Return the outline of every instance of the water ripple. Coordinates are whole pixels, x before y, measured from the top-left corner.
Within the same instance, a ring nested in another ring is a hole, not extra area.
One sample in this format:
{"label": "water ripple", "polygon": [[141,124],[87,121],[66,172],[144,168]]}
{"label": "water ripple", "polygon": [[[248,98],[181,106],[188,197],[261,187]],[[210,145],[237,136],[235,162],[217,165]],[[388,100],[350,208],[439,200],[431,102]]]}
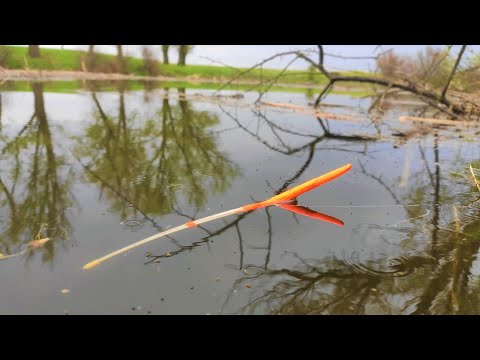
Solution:
{"label": "water ripple", "polygon": [[354,269],[360,273],[382,278],[394,278],[405,277],[413,273],[417,269],[422,267],[435,265],[437,264],[437,260],[431,256],[424,253],[416,255],[402,255],[395,257],[389,257],[373,259],[367,257],[356,251],[349,254],[342,254],[343,262],[348,266]]}
{"label": "water ripple", "polygon": [[124,226],[130,228],[136,228],[142,226],[144,222],[142,221],[144,220],[134,219],[130,219],[132,220],[127,220],[121,223]]}

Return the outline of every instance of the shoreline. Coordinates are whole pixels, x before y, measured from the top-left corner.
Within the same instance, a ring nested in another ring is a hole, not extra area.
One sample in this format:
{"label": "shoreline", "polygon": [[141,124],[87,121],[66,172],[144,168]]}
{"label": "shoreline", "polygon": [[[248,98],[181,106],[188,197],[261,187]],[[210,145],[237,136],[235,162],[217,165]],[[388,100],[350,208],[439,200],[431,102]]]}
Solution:
{"label": "shoreline", "polygon": [[[197,76],[178,77],[156,76],[157,77],[114,73],[105,73],[74,71],[52,70],[29,70],[5,69],[0,67],[0,83],[8,81],[36,81],[40,82],[57,81],[73,81],[77,80],[90,81],[141,81],[164,82],[173,82],[204,83],[221,84],[226,83],[230,79],[220,78],[204,78]],[[278,82],[275,86],[290,88],[307,88],[316,89],[322,85],[316,84],[299,83],[295,84]],[[261,85],[262,81],[235,80],[231,85]],[[341,87],[345,89],[353,89],[349,87]]]}

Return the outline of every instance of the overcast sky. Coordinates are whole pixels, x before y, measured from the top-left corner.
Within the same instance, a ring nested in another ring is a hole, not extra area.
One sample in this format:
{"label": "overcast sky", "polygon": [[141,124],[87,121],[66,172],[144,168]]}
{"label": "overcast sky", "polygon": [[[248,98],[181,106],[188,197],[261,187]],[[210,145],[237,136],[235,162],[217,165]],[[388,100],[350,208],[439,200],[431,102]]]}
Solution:
{"label": "overcast sky", "polygon": [[[231,66],[247,67],[256,63],[277,53],[297,49],[315,49],[316,45],[195,45],[194,51],[187,59],[187,63],[192,64],[212,64],[212,59]],[[374,56],[377,45],[325,45],[325,51],[330,54],[359,57],[366,56]],[[350,69],[365,70],[374,69],[374,61],[359,59],[347,60],[331,57],[326,57],[326,65],[331,69],[352,70]],[[440,47],[445,45],[382,45],[381,49],[377,49],[376,53],[390,49],[394,49],[397,53],[413,55],[420,50],[428,46],[436,47]],[[275,68],[280,68],[286,65],[292,58],[286,57],[282,59],[277,59],[264,66],[266,67]],[[125,53],[136,56],[141,56],[141,51],[142,45],[125,45]],[[98,45],[98,51],[114,54],[116,52],[115,45]],[[295,69],[305,69],[307,66],[304,61],[298,60],[298,62],[293,64],[291,68]],[[88,45],[65,45],[64,48],[69,49],[81,49],[86,50]],[[160,45],[148,45],[156,51],[157,56],[160,56]],[[176,51],[172,49],[170,52],[171,56],[171,62],[176,61]],[[60,45],[40,45],[44,47],[60,48]],[[479,45],[473,45],[474,48],[479,49]]]}

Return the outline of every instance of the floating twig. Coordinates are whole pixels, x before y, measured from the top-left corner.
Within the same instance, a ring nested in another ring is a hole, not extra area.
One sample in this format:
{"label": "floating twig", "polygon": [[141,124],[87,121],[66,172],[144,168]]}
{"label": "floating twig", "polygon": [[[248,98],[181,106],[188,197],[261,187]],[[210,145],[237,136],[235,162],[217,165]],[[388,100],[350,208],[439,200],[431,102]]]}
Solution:
{"label": "floating twig", "polygon": [[471,165],[469,165],[472,176],[476,186],[480,193],[480,185],[474,173],[473,169]]}
{"label": "floating twig", "polygon": [[[281,207],[287,204],[299,196],[315,188],[333,180],[343,175],[351,169],[353,165],[349,164],[306,182],[271,198],[261,202],[245,205],[238,208],[226,211],[200,219],[188,222],[181,225],[157,234],[122,248],[107,255],[90,262],[83,267],[84,270],[89,270],[99,265],[103,262],[125,252],[157,239],[177,232],[183,230],[195,227],[199,225],[231,215],[235,215],[256,210],[274,205]],[[329,221],[338,224],[339,220],[322,214],[313,216],[313,211],[307,209],[310,213],[305,212],[304,215],[327,221],[327,216]],[[301,213],[301,209],[295,212]]]}
{"label": "floating twig", "polygon": [[4,255],[0,253],[0,260],[3,260],[15,257],[17,257],[37,248],[42,246],[51,239],[47,238],[44,238],[42,239],[36,239],[32,241],[29,242],[26,249],[20,252],[13,254],[8,255]]}
{"label": "floating twig", "polygon": [[421,122],[430,123],[435,125],[439,125],[460,126],[458,125],[467,126],[480,126],[480,123],[472,121],[471,122],[467,121],[453,120],[439,119],[429,118],[425,118],[406,116],[402,116],[398,119],[401,121],[406,121]]}
{"label": "floating twig", "polygon": [[352,116],[315,111],[296,105],[284,103],[280,103],[265,101],[260,101],[260,104],[279,108],[283,108],[307,114],[313,115],[317,117],[328,119],[337,120],[351,120],[349,121],[360,120]]}

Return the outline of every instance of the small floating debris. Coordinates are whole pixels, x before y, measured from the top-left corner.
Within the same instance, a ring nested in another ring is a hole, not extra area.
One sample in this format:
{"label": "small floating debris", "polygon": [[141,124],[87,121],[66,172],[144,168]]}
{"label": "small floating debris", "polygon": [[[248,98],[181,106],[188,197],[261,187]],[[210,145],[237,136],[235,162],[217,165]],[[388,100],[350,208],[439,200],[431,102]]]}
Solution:
{"label": "small floating debris", "polygon": [[244,285],[246,286],[244,287],[248,288],[252,288],[252,284],[248,283]]}
{"label": "small floating debris", "polygon": [[70,289],[65,289],[67,288],[63,289],[62,288],[61,293],[64,295],[70,294]]}
{"label": "small floating debris", "polygon": [[34,249],[44,245],[44,244],[50,240],[49,238],[44,238],[42,239],[37,239],[29,242],[28,244],[28,248],[30,249]]}
{"label": "small floating debris", "polygon": [[31,241],[27,243],[27,248],[24,250],[20,252],[13,254],[7,255],[0,253],[0,260],[3,260],[11,258],[20,256],[24,254],[29,251],[33,250],[42,246],[51,239],[47,238],[44,238],[42,239],[38,239]]}

